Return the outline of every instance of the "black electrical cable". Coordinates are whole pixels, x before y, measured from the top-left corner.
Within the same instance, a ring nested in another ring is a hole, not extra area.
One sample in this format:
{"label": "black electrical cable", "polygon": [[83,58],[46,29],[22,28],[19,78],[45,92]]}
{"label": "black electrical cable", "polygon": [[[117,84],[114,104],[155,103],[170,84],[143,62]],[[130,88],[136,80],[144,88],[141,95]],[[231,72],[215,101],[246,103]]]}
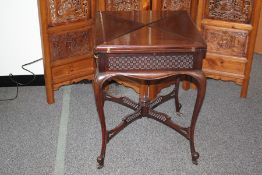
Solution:
{"label": "black electrical cable", "polygon": [[16,95],[14,97],[6,99],[0,99],[0,101],[9,101],[14,100],[18,97],[19,87],[20,86],[25,86],[30,84],[35,80],[36,76],[33,72],[25,68],[25,66],[27,66],[35,63],[42,60],[44,58],[40,58],[40,59],[35,60],[31,62],[25,64],[21,66],[23,70],[24,70],[32,74],[33,75],[33,79],[27,82],[23,83],[16,81],[12,73],[9,74],[9,78],[12,82],[16,84]]}

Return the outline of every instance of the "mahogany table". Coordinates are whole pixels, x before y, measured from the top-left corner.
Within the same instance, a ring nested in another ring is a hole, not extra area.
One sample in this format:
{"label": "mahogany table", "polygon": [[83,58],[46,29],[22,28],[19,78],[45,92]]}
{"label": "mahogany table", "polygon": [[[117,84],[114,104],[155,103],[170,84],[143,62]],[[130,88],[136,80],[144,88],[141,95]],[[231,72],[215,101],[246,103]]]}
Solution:
{"label": "mahogany table", "polygon": [[[202,60],[205,56],[206,50],[206,44],[188,15],[185,11],[169,12],[146,12],[134,11],[132,12],[101,12],[97,14],[96,29],[96,45],[94,51],[96,60],[97,68],[96,76],[93,84],[97,109],[100,121],[102,133],[102,144],[101,153],[97,160],[98,164],[98,168],[103,168],[107,143],[122,130],[131,123],[143,117],[147,117],[160,122],[173,129],[189,140],[192,160],[195,165],[200,154],[195,150],[194,141],[194,132],[197,119],[204,99],[206,86],[206,80],[202,70]],[[138,103],[126,97],[115,97],[107,93],[105,89],[105,83],[115,78],[121,78],[121,77],[138,80],[147,86],[164,81],[174,82],[174,88],[169,94],[150,99],[148,90],[139,98]],[[155,108],[160,105],[169,100],[174,99],[176,111],[180,112],[181,105],[178,98],[179,82],[183,80],[189,80],[196,85],[197,95],[190,126],[186,127],[181,126],[172,121],[171,117],[161,112],[156,111]],[[134,112],[124,117],[119,125],[112,129],[108,130],[106,126],[104,104],[106,100],[114,102],[134,110]]]}

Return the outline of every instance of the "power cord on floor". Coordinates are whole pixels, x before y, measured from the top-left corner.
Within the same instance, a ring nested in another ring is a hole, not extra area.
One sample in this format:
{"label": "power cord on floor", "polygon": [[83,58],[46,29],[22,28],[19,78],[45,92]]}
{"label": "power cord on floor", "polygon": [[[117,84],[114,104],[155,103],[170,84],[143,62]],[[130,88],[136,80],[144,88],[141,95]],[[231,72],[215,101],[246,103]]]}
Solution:
{"label": "power cord on floor", "polygon": [[0,99],[0,101],[9,101],[14,100],[18,97],[19,87],[20,86],[25,86],[30,84],[35,80],[36,76],[33,72],[25,68],[27,66],[33,64],[42,60],[44,59],[42,58],[35,60],[31,62],[25,64],[21,66],[23,70],[24,70],[32,74],[33,76],[32,80],[31,80],[27,82],[23,83],[16,81],[12,73],[9,74],[9,78],[12,82],[16,84],[16,95],[14,97],[6,99]]}

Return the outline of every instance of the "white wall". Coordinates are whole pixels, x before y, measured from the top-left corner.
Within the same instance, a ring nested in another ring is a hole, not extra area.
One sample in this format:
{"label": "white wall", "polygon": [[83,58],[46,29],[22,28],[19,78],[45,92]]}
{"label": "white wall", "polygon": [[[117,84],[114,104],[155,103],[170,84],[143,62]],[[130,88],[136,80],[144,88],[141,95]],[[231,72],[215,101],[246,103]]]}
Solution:
{"label": "white wall", "polygon": [[[42,57],[40,33],[38,15],[37,0],[1,0],[0,13],[0,76],[7,76],[10,72],[14,75],[29,75],[31,74],[25,71],[20,67],[24,64],[38,59]],[[36,74],[43,74],[43,62],[41,61],[26,67],[27,69],[32,70]]]}

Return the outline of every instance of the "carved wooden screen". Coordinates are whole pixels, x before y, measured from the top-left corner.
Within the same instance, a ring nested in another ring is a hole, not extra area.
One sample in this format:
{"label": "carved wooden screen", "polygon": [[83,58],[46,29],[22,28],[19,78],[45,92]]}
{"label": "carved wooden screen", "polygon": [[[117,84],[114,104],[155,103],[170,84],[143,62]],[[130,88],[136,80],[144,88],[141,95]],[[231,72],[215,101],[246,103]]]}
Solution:
{"label": "carved wooden screen", "polygon": [[171,11],[180,10],[186,10],[191,16],[195,21],[196,16],[198,0],[152,0],[152,10],[173,10]]}
{"label": "carved wooden screen", "polygon": [[[218,22],[214,21],[212,22],[219,25],[212,25],[207,24],[202,26],[203,34],[207,41],[209,49],[209,52],[233,56],[245,57],[247,52],[247,44],[248,40],[249,30],[243,30],[239,24],[235,29],[231,29],[226,26],[219,24],[219,21],[227,22],[231,22],[238,23],[250,24],[253,11],[254,4],[254,0],[207,0],[205,6],[204,11],[204,15],[203,17],[207,23],[213,20],[219,20]],[[251,30],[252,26],[246,26]]]}
{"label": "carved wooden screen", "polygon": [[199,2],[198,15],[197,24],[207,42],[208,50],[206,58],[204,61],[203,68],[205,72],[206,76],[217,79],[227,80],[233,81],[242,86],[241,96],[246,98],[253,54],[259,16],[262,0],[204,0]]}
{"label": "carved wooden screen", "polygon": [[107,11],[124,11],[137,10],[141,9],[141,5],[142,5],[139,0],[124,0],[120,1],[116,0],[105,0],[105,6]]}
{"label": "carved wooden screen", "polygon": [[247,56],[246,55],[248,36],[249,32],[248,31],[225,29],[206,25],[208,26],[203,26],[203,35],[205,39],[208,44],[208,48],[209,52],[226,55],[243,57]]}
{"label": "carved wooden screen", "polygon": [[90,41],[91,36],[91,32],[90,27],[81,26],[80,28],[72,26],[73,30],[67,25],[72,25],[76,24],[80,22],[84,23],[91,19],[91,7],[90,0],[47,0],[48,16],[48,30],[52,30],[56,28],[54,27],[59,25],[67,31],[64,32],[60,31],[50,34],[48,39],[50,46],[50,57],[51,61],[55,61],[63,59],[67,59],[73,57],[86,55],[91,53],[92,49]]}
{"label": "carved wooden screen", "polygon": [[191,4],[191,0],[162,0],[162,10],[188,10],[186,11],[190,12]]}
{"label": "carved wooden screen", "polygon": [[250,23],[254,5],[254,0],[208,0],[206,6],[205,13],[205,17],[207,18],[220,20],[227,21],[242,23]]}
{"label": "carved wooden screen", "polygon": [[43,51],[45,79],[48,103],[54,103],[54,91],[63,85],[79,81],[83,79],[91,79],[93,75],[93,62],[92,58],[93,38],[92,40],[93,34],[92,27],[94,23],[95,9],[95,5],[93,0],[38,0],[40,13]]}
{"label": "carved wooden screen", "polygon": [[89,0],[47,0],[47,4],[49,20],[49,25],[57,25],[70,22],[81,21],[86,20],[91,18],[91,14],[90,5],[91,5]]}
{"label": "carved wooden screen", "polygon": [[140,10],[150,10],[150,0],[99,0],[99,9],[97,10],[106,11],[123,11]]}

